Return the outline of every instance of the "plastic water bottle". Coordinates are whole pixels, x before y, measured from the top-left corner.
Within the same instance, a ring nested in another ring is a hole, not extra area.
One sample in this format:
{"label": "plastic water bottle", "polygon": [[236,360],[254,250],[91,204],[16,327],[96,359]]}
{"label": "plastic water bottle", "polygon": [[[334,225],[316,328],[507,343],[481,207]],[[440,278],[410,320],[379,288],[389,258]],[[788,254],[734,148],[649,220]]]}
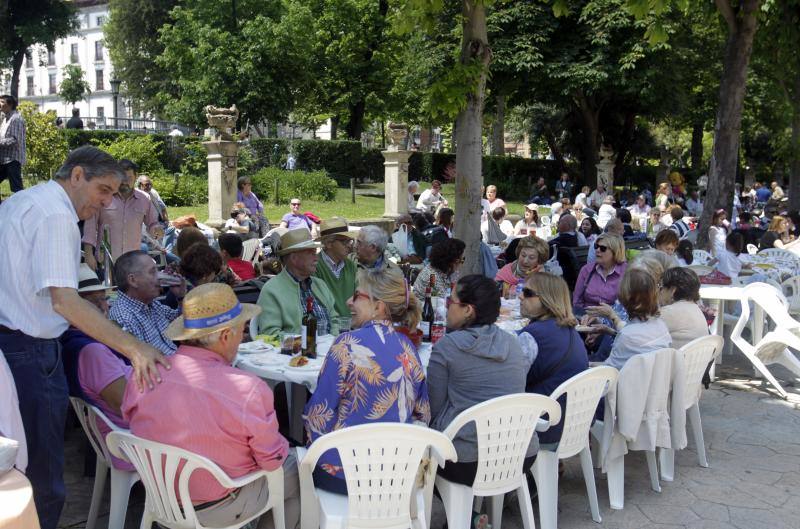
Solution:
{"label": "plastic water bottle", "polygon": [[516,285],[515,291],[515,295],[516,299],[521,299],[522,297],[522,292],[524,287],[522,281],[519,281]]}

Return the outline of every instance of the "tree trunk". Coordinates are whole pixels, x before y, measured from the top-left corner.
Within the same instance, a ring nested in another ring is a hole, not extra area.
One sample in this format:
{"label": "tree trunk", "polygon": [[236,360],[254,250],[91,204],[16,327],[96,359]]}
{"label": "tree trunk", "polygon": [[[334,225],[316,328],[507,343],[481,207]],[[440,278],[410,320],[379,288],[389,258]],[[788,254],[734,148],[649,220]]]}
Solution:
{"label": "tree trunk", "polygon": [[420,141],[419,150],[423,152],[430,152],[432,145],[433,130],[430,124],[421,127],[420,133]]}
{"label": "tree trunk", "polygon": [[695,175],[699,175],[703,171],[702,167],[703,149],[704,121],[698,120],[693,125],[691,143],[691,168]]}
{"label": "tree trunk", "polygon": [[330,136],[330,140],[336,140],[338,133],[338,128],[340,119],[338,115],[336,115],[331,117]]}
{"label": "tree trunk", "polygon": [[362,99],[353,104],[348,106],[349,118],[345,131],[347,138],[356,141],[361,141],[361,137],[364,125],[364,118],[366,106],[366,102]]}
{"label": "tree trunk", "polygon": [[725,209],[730,217],[738,159],[743,101],[745,96],[748,67],[756,31],[760,0],[744,0],[738,13],[730,13],[730,4],[725,0],[718,0],[717,5],[728,23],[729,33],[726,45],[715,126],[714,141],[708,177],[708,187],[700,220],[697,247],[708,248],[708,230],[712,214],[717,209]]}
{"label": "tree trunk", "polygon": [[451,145],[450,152],[452,153],[456,153],[457,151],[457,127],[458,123],[457,121],[453,123],[451,134]]}
{"label": "tree trunk", "polygon": [[[790,211],[800,210],[800,101],[795,101],[792,105],[793,110],[792,123],[791,147],[790,174],[788,194]],[[800,97],[800,77],[798,77],[795,83],[795,97]]]}
{"label": "tree trunk", "polygon": [[464,254],[465,262],[462,266],[461,275],[480,273],[481,269],[480,242],[482,237],[480,233],[482,169],[482,142],[483,106],[487,73],[492,54],[488,41],[485,4],[480,0],[462,0],[462,38],[460,62],[464,64],[477,60],[483,65],[483,70],[472,92],[467,95],[466,106],[457,117],[455,126],[456,158],[455,236],[463,241],[466,246]]}
{"label": "tree trunk", "polygon": [[27,47],[21,47],[15,51],[12,57],[12,74],[10,88],[10,93],[15,99],[19,100],[19,84],[20,72],[27,49]]}
{"label": "tree trunk", "polygon": [[624,166],[625,160],[630,151],[631,145],[634,139],[636,120],[636,113],[631,111],[626,111],[620,144],[615,147],[616,154],[615,157],[615,164],[613,172],[613,176],[615,185],[618,183]]}
{"label": "tree trunk", "polygon": [[491,148],[491,154],[501,156],[505,154],[505,140],[504,129],[505,107],[505,95],[496,95],[496,109],[494,121],[492,125]]}
{"label": "tree trunk", "polygon": [[583,182],[594,189],[597,185],[598,143],[599,125],[599,116],[600,110],[593,105],[589,98],[579,91],[576,101],[582,120],[582,152],[583,150],[582,162]]}
{"label": "tree trunk", "polygon": [[543,136],[554,159],[559,165],[559,169],[562,173],[567,170],[563,153],[558,144],[555,133],[553,131],[550,127],[545,126],[543,132]]}

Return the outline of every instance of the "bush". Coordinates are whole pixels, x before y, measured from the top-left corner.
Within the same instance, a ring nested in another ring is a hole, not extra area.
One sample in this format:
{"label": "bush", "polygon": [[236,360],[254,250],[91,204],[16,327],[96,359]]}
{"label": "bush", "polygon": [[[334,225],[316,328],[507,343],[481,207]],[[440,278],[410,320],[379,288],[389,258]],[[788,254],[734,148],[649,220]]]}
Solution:
{"label": "bush", "polygon": [[361,164],[362,155],[360,142],[352,141],[304,140],[292,140],[273,138],[254,138],[250,143],[258,162],[254,164],[255,170],[270,166],[275,167],[283,167],[288,157],[289,151],[293,152],[296,163],[296,169],[307,171],[325,171],[341,185],[348,184],[351,177],[360,178],[364,176]]}
{"label": "bush", "polygon": [[208,201],[208,179],[177,173],[172,175],[164,171],[158,171],[149,174],[155,188],[159,193],[162,199],[169,206],[193,206],[202,204]]}
{"label": "bush", "polygon": [[137,164],[141,173],[152,174],[164,170],[161,160],[161,155],[163,151],[163,144],[151,136],[147,135],[137,135],[118,137],[114,142],[98,141],[97,146],[118,159],[127,159],[132,161]]}
{"label": "bush", "polygon": [[275,182],[278,181],[278,202],[287,200],[293,197],[311,200],[331,201],[335,199],[337,188],[336,181],[328,177],[324,171],[305,172],[301,171],[288,171],[273,167],[266,167],[254,174],[251,178],[253,186],[253,191],[263,202],[275,200]]}
{"label": "bush", "polygon": [[26,148],[27,162],[23,169],[24,176],[34,182],[49,179],[61,165],[64,161],[68,153],[68,145],[55,124],[56,114],[52,110],[41,114],[34,103],[22,101],[19,105],[18,109],[26,124]]}
{"label": "bush", "polygon": [[380,149],[371,148],[369,149],[362,149],[361,156],[361,178],[367,178],[373,182],[384,182],[385,171],[384,164],[385,160]]}

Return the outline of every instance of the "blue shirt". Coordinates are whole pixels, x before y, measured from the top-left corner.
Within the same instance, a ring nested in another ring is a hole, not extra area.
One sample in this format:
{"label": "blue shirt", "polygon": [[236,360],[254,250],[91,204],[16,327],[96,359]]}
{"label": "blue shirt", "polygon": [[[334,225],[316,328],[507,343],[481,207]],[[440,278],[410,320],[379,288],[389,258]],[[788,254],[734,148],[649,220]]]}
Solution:
{"label": "blue shirt", "polygon": [[766,187],[762,187],[758,189],[757,188],[756,193],[757,201],[762,202],[767,202],[770,198],[772,194],[770,190]]}
{"label": "blue shirt", "polygon": [[[318,379],[317,388],[306,405],[303,417],[310,444],[324,434],[347,427],[374,422],[388,422],[411,423],[417,420],[428,424],[430,420],[430,407],[424,371],[415,347],[405,335],[398,333],[389,321],[369,321],[360,328],[338,336],[325,358]],[[345,479],[337,451],[331,450],[322,455],[318,463],[319,468],[336,478]]]}
{"label": "blue shirt", "polygon": [[118,292],[118,297],[111,307],[109,314],[110,319],[118,323],[124,331],[128,332],[140,340],[149,344],[166,355],[171,355],[176,351],[177,347],[164,333],[171,322],[181,314],[181,309],[173,309],[155,300],[148,305],[134,299],[122,292]]}

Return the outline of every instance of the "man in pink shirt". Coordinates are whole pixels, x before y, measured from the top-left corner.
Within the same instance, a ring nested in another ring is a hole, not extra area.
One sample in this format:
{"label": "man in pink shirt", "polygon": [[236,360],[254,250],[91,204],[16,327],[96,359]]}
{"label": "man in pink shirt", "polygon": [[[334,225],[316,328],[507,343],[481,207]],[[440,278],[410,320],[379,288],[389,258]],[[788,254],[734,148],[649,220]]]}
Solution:
{"label": "man in pink shirt", "polygon": [[[162,382],[158,387],[141,392],[131,384],[125,392],[122,410],[133,434],[143,438],[179,447],[211,459],[230,477],[235,478],[260,470],[273,471],[283,466],[286,529],[294,529],[299,521],[299,486],[294,456],[290,455],[287,441],[279,434],[272,393],[266,383],[254,375],[231,366],[241,342],[246,322],[257,315],[261,310],[258,305],[239,303],[232,289],[228,285],[209,283],[195,288],[183,300],[183,315],[171,323],[165,333],[170,339],[181,344],[171,359],[171,370],[160,370]],[[188,483],[193,504],[200,509],[223,502],[235,502],[241,493],[223,487],[208,473],[195,472]],[[272,516],[267,515],[263,521],[268,525],[272,522]]]}
{"label": "man in pink shirt", "polygon": [[128,179],[120,184],[118,193],[113,196],[112,203],[85,221],[82,241],[85,254],[85,262],[95,271],[102,241],[104,226],[108,227],[112,258],[116,260],[119,256],[130,251],[141,249],[142,228],[143,224],[153,238],[160,240],[164,234],[159,221],[158,212],[147,194],[140,190],[134,188],[138,169],[134,163],[128,160],[120,160],[120,166],[124,169]]}

